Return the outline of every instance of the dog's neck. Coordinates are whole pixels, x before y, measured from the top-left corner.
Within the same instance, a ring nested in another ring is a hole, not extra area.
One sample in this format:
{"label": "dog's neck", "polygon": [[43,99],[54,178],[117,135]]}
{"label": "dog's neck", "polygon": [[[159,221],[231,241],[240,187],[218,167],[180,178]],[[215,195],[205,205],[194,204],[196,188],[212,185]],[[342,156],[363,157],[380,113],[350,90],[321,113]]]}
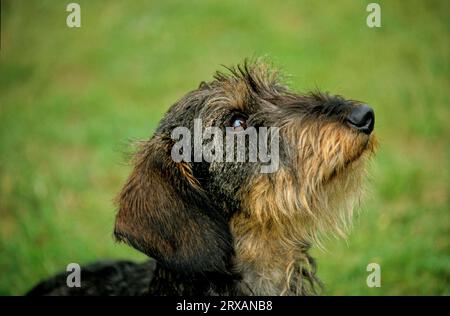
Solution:
{"label": "dog's neck", "polygon": [[283,254],[279,251],[273,251],[272,244],[265,247],[266,251],[260,253],[251,260],[235,257],[234,274],[209,273],[197,274],[186,274],[172,270],[157,264],[149,288],[149,295],[163,295],[174,296],[179,295],[220,296],[229,295],[233,296],[246,295],[266,296],[283,295],[311,295],[316,293],[317,288],[321,284],[315,276],[315,262],[307,253],[307,249],[294,255],[288,254]]}
{"label": "dog's neck", "polygon": [[315,262],[308,252],[310,244],[299,239],[297,235],[287,235],[294,230],[287,227],[279,229],[273,225],[261,225],[256,221],[243,218],[242,215],[234,218],[231,225],[235,243],[234,247],[235,251],[234,271],[242,277],[240,284],[241,290],[248,295],[315,295],[321,287],[320,281],[315,277]]}
{"label": "dog's neck", "polygon": [[315,275],[315,263],[311,256],[307,253],[307,248],[293,250],[289,252],[285,252],[282,247],[276,249],[276,241],[271,241],[266,243],[262,241],[260,250],[256,250],[252,245],[248,244],[246,250],[241,250],[241,254],[247,251],[255,251],[250,258],[245,256],[236,258],[236,269],[242,277],[242,281],[240,283],[241,291],[249,295],[265,296],[292,295],[315,295],[320,287],[320,282]]}
{"label": "dog's neck", "polygon": [[164,267],[157,263],[149,288],[148,295],[167,296],[233,296],[242,295],[246,294],[240,291],[239,282],[239,277],[235,275],[217,273],[187,274]]}
{"label": "dog's neck", "polygon": [[[232,232],[234,236],[234,244],[235,254],[229,273],[211,273],[191,274],[187,275],[180,271],[171,270],[158,264],[150,285],[149,294],[164,295],[246,295],[267,296],[290,295],[315,295],[322,285],[315,275],[315,263],[313,259],[308,253],[310,247],[308,243],[302,242],[292,237],[277,233],[271,233],[260,227],[237,226],[232,224]],[[248,224],[250,221],[239,220]]]}

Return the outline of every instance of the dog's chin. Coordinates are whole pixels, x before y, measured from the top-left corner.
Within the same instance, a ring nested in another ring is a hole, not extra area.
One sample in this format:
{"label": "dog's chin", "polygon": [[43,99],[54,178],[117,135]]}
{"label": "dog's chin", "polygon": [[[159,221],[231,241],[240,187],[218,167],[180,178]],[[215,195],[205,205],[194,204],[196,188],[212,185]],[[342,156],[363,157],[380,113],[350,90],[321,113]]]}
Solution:
{"label": "dog's chin", "polygon": [[350,148],[347,152],[342,155],[346,158],[340,163],[332,167],[330,173],[324,177],[323,183],[328,184],[332,182],[337,178],[340,178],[345,175],[351,175],[350,171],[365,168],[366,160],[372,156],[375,152],[377,144],[376,138],[373,134],[371,135],[357,135],[355,142],[356,144]]}

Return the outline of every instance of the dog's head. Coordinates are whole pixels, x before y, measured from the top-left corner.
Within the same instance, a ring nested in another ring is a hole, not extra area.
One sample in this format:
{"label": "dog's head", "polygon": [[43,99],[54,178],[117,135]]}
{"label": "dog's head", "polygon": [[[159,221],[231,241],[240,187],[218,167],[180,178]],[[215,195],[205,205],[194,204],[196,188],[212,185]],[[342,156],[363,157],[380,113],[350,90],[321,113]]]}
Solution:
{"label": "dog's head", "polygon": [[[269,253],[294,259],[295,249],[303,249],[316,240],[319,232],[343,233],[360,190],[364,162],[373,150],[375,142],[372,132],[374,125],[374,112],[365,105],[336,96],[318,93],[302,95],[290,91],[280,82],[278,74],[261,62],[232,69],[226,74],[218,72],[212,82],[203,83],[172,106],[161,121],[153,137],[142,144],[135,157],[135,167],[118,198],[119,209],[116,220],[115,236],[172,269],[182,272],[229,272],[244,262],[257,265],[263,253]],[[244,147],[239,147],[239,136],[244,140]]]}

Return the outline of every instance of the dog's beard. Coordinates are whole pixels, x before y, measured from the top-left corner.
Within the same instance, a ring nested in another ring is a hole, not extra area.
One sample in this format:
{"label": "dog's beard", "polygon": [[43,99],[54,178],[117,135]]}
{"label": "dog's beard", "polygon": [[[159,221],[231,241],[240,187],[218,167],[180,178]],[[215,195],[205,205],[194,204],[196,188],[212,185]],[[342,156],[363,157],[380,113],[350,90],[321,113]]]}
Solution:
{"label": "dog's beard", "polygon": [[345,237],[352,223],[353,211],[359,204],[364,191],[367,161],[375,150],[375,137],[353,131],[339,123],[327,123],[322,125],[308,125],[302,129],[298,138],[298,149],[294,155],[298,171],[297,176],[301,183],[297,183],[298,193],[297,198],[293,199],[295,205],[291,209],[291,215],[297,218],[304,228],[304,239],[321,246],[323,237],[334,235]]}
{"label": "dog's beard", "polygon": [[[274,174],[256,174],[245,191],[241,191],[242,212],[233,217],[231,228],[234,236],[238,271],[253,271],[252,275],[259,275],[258,281],[253,281],[260,294],[301,294],[314,292],[315,280],[313,267],[306,252],[311,244],[322,247],[323,239],[330,236],[345,237],[351,225],[355,207],[359,204],[363,192],[366,164],[374,150],[375,142],[374,136],[360,135],[338,125],[331,124],[322,126],[313,126],[300,129],[286,129],[283,136],[294,144],[286,155],[291,158],[290,163],[285,164]],[[299,276],[298,271],[302,271],[303,277]]]}
{"label": "dog's beard", "polygon": [[283,135],[291,145],[287,151],[290,163],[284,164],[277,173],[269,175],[260,174],[255,176],[250,185],[250,191],[244,192],[242,199],[244,206],[244,211],[262,225],[270,225],[271,229],[279,229],[291,239],[301,240],[305,243],[313,243],[321,245],[321,239],[325,236],[334,235],[345,237],[350,226],[354,208],[359,202],[363,193],[366,162],[373,152],[376,142],[374,137],[363,134],[359,134],[337,123],[328,123],[323,125],[303,125],[302,129],[286,126]]}

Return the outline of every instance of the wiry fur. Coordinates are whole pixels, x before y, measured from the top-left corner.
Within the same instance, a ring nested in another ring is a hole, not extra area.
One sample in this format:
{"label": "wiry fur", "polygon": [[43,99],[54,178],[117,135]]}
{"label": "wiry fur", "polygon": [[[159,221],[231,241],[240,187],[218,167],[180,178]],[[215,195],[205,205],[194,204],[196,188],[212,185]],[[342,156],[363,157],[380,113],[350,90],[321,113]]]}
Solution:
{"label": "wiry fur", "polygon": [[[136,156],[134,169],[118,197],[118,211],[115,229],[116,238],[127,243],[158,261],[147,294],[254,295],[308,295],[316,293],[321,286],[316,276],[315,262],[307,252],[312,245],[320,246],[322,237],[328,235],[344,236],[350,224],[354,208],[360,198],[363,185],[365,162],[374,151],[376,143],[374,136],[359,132],[346,124],[346,118],[353,109],[360,106],[359,102],[321,93],[296,94],[281,83],[279,74],[264,63],[256,62],[216,73],[213,81],[203,83],[172,106],[166,114],[152,139],[142,144]],[[169,154],[173,144],[170,134],[175,127],[184,126],[192,130],[194,118],[202,118],[204,126],[230,126],[230,120],[236,113],[246,116],[248,126],[274,126],[280,128],[280,168],[276,173],[263,174],[258,172],[260,163],[190,162],[175,163]]]}

